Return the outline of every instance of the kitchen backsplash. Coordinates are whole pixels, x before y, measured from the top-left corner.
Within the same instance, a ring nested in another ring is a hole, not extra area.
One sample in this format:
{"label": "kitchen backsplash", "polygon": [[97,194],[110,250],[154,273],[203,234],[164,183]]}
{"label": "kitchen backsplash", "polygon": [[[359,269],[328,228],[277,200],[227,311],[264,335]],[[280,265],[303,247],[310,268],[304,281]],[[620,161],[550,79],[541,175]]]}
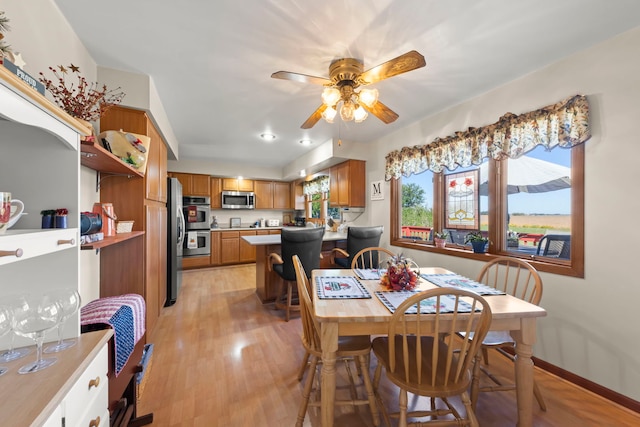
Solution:
{"label": "kitchen backsplash", "polygon": [[230,228],[230,218],[241,218],[241,227],[249,227],[251,226],[261,219],[265,219],[265,223],[271,219],[279,221],[280,226],[285,225],[285,221],[292,221],[293,217],[294,211],[262,210],[245,210],[213,209],[211,212],[211,217],[215,216],[220,228]]}

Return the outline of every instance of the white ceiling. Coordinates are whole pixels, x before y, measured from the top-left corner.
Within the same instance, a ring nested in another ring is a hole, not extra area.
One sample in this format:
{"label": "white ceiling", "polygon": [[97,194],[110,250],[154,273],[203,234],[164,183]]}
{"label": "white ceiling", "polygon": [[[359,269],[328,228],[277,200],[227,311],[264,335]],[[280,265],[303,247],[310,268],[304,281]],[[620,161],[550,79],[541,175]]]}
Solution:
{"label": "white ceiling", "polygon": [[[640,0],[334,0],[314,1],[292,0],[107,0],[54,0],[99,66],[151,75],[179,144],[179,159],[243,162],[262,167],[283,167],[315,146],[332,138],[365,143],[491,89],[640,24]],[[299,127],[320,104],[321,86],[269,78],[274,71],[284,70],[327,78],[330,61],[346,56],[363,60],[365,70],[412,50],[416,50],[425,56],[427,66],[371,85],[380,91],[380,100],[400,115],[397,121],[387,126],[372,115],[363,123],[335,121],[333,125],[320,120],[312,129],[304,130]],[[276,140],[267,144],[258,137],[266,131],[278,135]],[[298,141],[309,137],[315,144],[304,148]]]}

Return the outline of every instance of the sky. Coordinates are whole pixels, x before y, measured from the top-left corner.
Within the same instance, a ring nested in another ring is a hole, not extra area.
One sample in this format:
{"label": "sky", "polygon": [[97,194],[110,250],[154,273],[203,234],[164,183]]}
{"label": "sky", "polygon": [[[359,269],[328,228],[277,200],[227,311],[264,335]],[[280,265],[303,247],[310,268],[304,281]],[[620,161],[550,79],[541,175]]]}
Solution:
{"label": "sky", "polygon": [[[512,194],[508,196],[508,205],[509,213],[538,214],[561,214],[566,215],[570,214],[571,198],[571,189],[565,189],[556,191],[544,193],[522,193]],[[526,154],[528,156],[570,167],[571,150],[557,147],[549,152],[545,151],[543,147],[539,147]],[[410,183],[417,183],[424,189],[427,202],[427,208],[432,207],[433,189],[431,182],[432,173],[428,171],[420,174],[402,178],[403,184]],[[487,197],[481,195],[480,200],[481,205],[480,207],[481,211],[487,209],[488,203]],[[457,171],[462,171],[466,169],[461,169]]]}

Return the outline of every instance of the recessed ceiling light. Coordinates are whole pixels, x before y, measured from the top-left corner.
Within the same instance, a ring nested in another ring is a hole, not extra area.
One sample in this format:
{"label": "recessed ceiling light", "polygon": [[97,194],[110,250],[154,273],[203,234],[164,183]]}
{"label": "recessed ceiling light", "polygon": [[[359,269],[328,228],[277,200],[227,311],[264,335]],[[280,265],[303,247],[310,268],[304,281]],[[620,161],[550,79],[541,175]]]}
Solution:
{"label": "recessed ceiling light", "polygon": [[260,135],[262,139],[269,141],[276,139],[276,137],[274,134],[268,133],[264,133]]}
{"label": "recessed ceiling light", "polygon": [[306,146],[306,145],[310,145],[312,142],[311,140],[307,139],[302,139],[304,140],[300,140],[299,143]]}
{"label": "recessed ceiling light", "polygon": [[306,176],[306,171],[303,169],[302,169],[299,174],[299,176],[304,177]]}

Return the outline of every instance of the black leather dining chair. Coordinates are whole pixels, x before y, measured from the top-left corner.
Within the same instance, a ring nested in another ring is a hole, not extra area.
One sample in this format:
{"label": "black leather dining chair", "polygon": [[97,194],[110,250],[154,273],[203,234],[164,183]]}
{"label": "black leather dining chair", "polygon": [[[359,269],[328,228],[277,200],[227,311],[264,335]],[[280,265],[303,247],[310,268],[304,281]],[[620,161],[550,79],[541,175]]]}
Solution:
{"label": "black leather dining chair", "polygon": [[[346,269],[351,268],[352,261],[354,256],[363,249],[370,247],[378,247],[381,236],[384,230],[384,226],[356,227],[348,227],[347,234],[347,251],[340,248],[334,248],[332,251],[332,263]],[[372,266],[367,266],[367,268],[377,268],[377,264]]]}
{"label": "black leather dining chair", "polygon": [[295,268],[293,262],[293,256],[297,255],[301,262],[306,272],[310,275],[312,270],[320,267],[321,252],[323,239],[325,230],[324,227],[293,230],[283,228],[281,232],[281,254],[273,253],[269,255],[268,265],[270,270],[274,271],[283,279],[284,283],[280,288],[275,304],[276,309],[285,309],[285,320],[289,321],[290,315],[290,311],[299,311],[299,304],[296,302],[297,298],[297,285]]}

